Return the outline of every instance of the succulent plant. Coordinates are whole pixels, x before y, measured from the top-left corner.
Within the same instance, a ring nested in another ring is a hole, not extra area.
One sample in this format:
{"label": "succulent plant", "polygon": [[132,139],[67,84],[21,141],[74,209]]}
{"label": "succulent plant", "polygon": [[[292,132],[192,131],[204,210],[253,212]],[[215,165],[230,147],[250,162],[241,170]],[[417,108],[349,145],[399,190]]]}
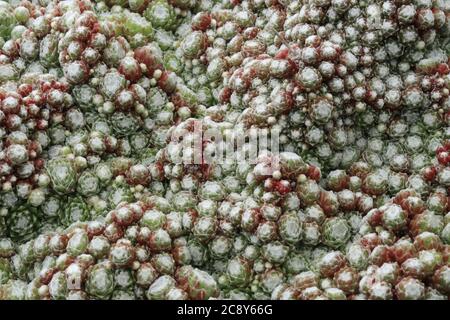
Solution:
{"label": "succulent plant", "polygon": [[[450,7],[445,1],[339,0],[247,1],[184,0],[32,1],[0,1],[0,299],[268,299],[335,300],[352,299],[447,300],[450,295],[450,198]],[[228,160],[219,158],[226,147],[226,137],[244,141]],[[269,142],[254,154],[255,142],[245,134],[254,131],[265,133]],[[221,134],[221,138],[199,131],[198,126]]]}

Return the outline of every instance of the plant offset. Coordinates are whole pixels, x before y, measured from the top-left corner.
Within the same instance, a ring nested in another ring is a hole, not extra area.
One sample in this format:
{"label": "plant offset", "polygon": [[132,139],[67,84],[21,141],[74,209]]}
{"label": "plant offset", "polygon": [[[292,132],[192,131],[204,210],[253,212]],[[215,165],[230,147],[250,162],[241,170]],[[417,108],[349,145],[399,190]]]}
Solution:
{"label": "plant offset", "polygon": [[[450,291],[450,1],[444,0],[110,0],[104,1],[11,0],[0,4],[0,299],[427,299],[448,300]],[[195,129],[197,123],[226,137],[243,137],[248,130],[257,129],[278,142],[245,161],[240,156],[256,147],[249,139],[225,160],[214,156],[223,143]]]}

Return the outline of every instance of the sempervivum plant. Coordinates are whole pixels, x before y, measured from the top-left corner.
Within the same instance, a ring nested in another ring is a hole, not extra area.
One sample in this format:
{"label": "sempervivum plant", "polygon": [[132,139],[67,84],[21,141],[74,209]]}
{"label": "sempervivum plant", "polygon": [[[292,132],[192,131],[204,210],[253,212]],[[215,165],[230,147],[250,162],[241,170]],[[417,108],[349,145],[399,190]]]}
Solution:
{"label": "sempervivum plant", "polygon": [[[303,300],[384,299],[449,299],[450,293],[450,7],[447,1],[340,0],[270,1],[157,0],[101,1],[23,1],[0,2],[0,299],[299,299]],[[198,131],[198,126],[244,142],[228,160],[216,158],[226,145],[223,140]],[[265,146],[254,155],[255,143],[244,136],[253,129],[267,134],[278,143]]]}

